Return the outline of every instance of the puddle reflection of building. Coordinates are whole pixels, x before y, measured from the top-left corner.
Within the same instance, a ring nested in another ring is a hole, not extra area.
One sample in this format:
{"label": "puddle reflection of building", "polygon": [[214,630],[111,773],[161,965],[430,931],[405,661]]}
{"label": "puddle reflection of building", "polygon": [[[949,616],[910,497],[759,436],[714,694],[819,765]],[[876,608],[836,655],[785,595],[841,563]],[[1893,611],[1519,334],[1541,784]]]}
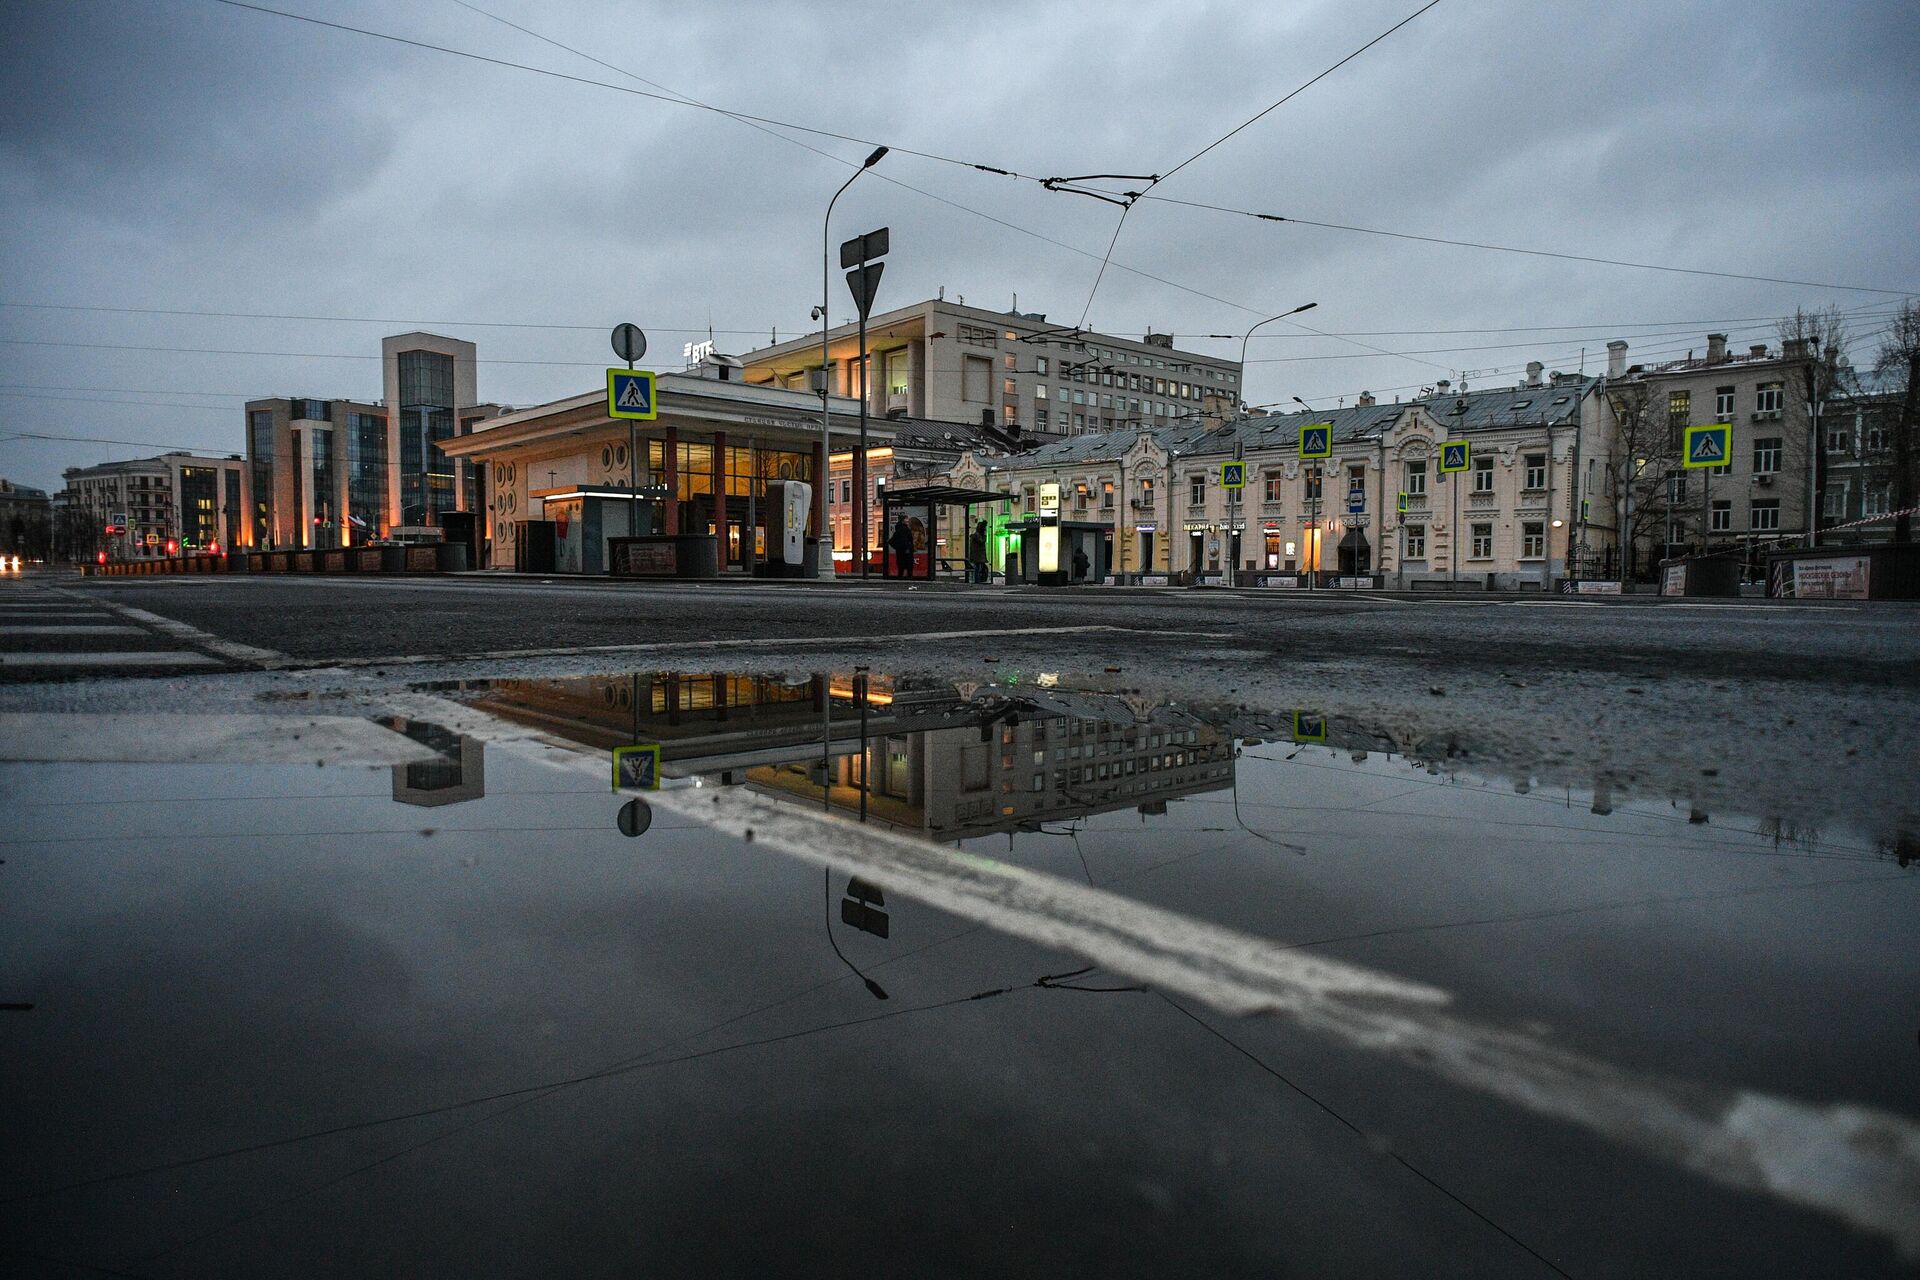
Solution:
{"label": "puddle reflection of building", "polygon": [[484,797],[484,744],[480,739],[454,734],[438,725],[395,717],[387,721],[388,727],[437,752],[436,759],[392,766],[392,797],[397,802],[419,806],[436,807]]}
{"label": "puddle reflection of building", "polygon": [[1041,823],[1130,808],[1145,814],[1164,813],[1168,800],[1231,786],[1234,767],[1232,738],[1186,714],[1116,695],[1050,692],[1043,694],[996,689],[974,696],[965,723],[900,732],[871,732],[859,751],[748,769],[747,784],[774,796],[816,801],[845,812],[864,811],[865,818],[943,841],[1032,828]]}
{"label": "puddle reflection of building", "polygon": [[961,691],[948,682],[911,683],[863,673],[819,674],[791,681],[774,675],[669,674],[493,681],[465,695],[497,715],[604,751],[633,743],[660,743],[663,770],[670,775],[715,774],[723,785],[744,784],[772,797],[807,802],[944,841],[1125,808],[1164,813],[1166,801],[1232,785],[1233,738],[1188,713],[1125,695],[1007,686]]}

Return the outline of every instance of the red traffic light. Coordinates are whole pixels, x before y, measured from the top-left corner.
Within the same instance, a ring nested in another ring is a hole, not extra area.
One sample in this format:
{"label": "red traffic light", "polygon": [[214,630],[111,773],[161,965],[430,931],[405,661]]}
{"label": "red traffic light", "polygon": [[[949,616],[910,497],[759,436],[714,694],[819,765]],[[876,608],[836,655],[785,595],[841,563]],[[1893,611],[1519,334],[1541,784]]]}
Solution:
{"label": "red traffic light", "polygon": [[209,549],[210,554],[218,555],[222,554],[219,542],[215,541],[210,544]]}
{"label": "red traffic light", "polygon": [[168,555],[172,555],[177,554],[179,548],[176,540],[168,539],[166,543],[166,551]]}
{"label": "red traffic light", "polygon": [[97,562],[102,565],[107,564],[107,554],[104,550],[97,553]]}

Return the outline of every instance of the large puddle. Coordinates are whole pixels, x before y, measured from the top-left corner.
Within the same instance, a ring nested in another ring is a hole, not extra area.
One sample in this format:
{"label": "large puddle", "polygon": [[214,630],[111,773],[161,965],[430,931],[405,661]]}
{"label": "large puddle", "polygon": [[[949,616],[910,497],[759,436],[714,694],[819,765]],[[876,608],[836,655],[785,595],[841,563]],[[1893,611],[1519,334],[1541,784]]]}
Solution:
{"label": "large puddle", "polygon": [[[1905,1273],[1895,1220],[1920,1197],[1899,1163],[1820,1168],[1836,1103],[1912,1119],[1919,981],[1912,838],[1884,813],[1784,819],[1644,786],[1477,767],[1445,734],[1415,738],[1311,708],[1208,708],[1046,675],[953,682],[844,671],[794,677],[693,672],[441,684],[421,692],[514,731],[497,736],[416,713],[382,718],[421,751],[396,766],[0,764],[10,820],[0,872],[0,1000],[7,1077],[2,1221],[13,1266],[28,1275],[825,1273],[1533,1275]],[[1198,987],[1088,960],[1085,932],[1036,930],[1029,897],[994,911],[891,887],[844,823],[938,847],[926,875],[1015,869],[1072,915],[1118,898],[1199,936],[1177,964],[1227,963],[1208,931],[1445,993],[1446,1022],[1410,1022],[1431,1044],[1387,1045],[1369,995],[1326,1019],[1223,1014]],[[694,793],[834,817],[817,858],[690,817]],[[614,790],[614,752],[639,746],[661,787]]]}

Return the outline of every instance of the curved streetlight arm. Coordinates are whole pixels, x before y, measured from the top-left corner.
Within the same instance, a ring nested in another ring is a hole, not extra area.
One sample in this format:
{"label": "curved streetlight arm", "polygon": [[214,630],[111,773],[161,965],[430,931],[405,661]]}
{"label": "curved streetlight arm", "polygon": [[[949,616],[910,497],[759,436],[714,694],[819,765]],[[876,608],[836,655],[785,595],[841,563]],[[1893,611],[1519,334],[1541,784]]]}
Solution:
{"label": "curved streetlight arm", "polygon": [[866,171],[887,155],[889,148],[881,145],[873,151],[831,198],[823,222],[823,254],[822,259],[823,289],[819,320],[822,327],[822,364],[820,372],[820,390],[822,404],[820,474],[815,476],[816,494],[815,504],[818,553],[830,577],[832,572],[832,540],[827,524],[828,503],[827,492],[831,453],[830,426],[830,389],[828,375],[830,364],[830,227],[832,211],[839,197]]}
{"label": "curved streetlight arm", "polygon": [[1248,344],[1254,331],[1265,325],[1317,307],[1317,302],[1310,302],[1284,313],[1261,320],[1250,327],[1244,335],[1240,360],[1241,369],[1240,404],[1245,405],[1246,364]]}

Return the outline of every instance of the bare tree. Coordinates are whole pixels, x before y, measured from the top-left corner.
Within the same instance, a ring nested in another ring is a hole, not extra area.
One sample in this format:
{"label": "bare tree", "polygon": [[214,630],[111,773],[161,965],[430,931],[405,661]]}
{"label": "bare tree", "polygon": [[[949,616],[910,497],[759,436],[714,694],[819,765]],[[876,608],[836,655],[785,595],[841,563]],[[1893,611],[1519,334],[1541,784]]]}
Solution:
{"label": "bare tree", "polygon": [[1891,445],[1892,451],[1891,503],[1894,511],[1902,513],[1895,517],[1893,542],[1911,542],[1911,516],[1907,513],[1914,504],[1916,489],[1916,432],[1920,430],[1920,302],[1904,301],[1887,329],[1878,352],[1877,370],[1901,395],[1901,410],[1893,425]]}
{"label": "bare tree", "polygon": [[1824,507],[1827,484],[1826,450],[1820,436],[1820,413],[1838,387],[1843,359],[1853,339],[1841,310],[1831,305],[1818,311],[1798,309],[1775,326],[1784,356],[1804,358],[1799,377],[1783,378],[1788,421],[1794,421],[1797,414],[1808,426],[1803,438],[1788,437],[1783,443],[1785,470],[1791,476],[1805,466],[1812,485],[1800,497],[1809,504],[1806,523],[1810,545]]}
{"label": "bare tree", "polygon": [[1616,463],[1609,478],[1620,531],[1620,578],[1625,583],[1637,574],[1640,542],[1652,545],[1665,542],[1671,510],[1668,493],[1668,476],[1680,466],[1676,437],[1663,402],[1659,402],[1650,383],[1635,380],[1607,387],[1607,400],[1615,425]]}

